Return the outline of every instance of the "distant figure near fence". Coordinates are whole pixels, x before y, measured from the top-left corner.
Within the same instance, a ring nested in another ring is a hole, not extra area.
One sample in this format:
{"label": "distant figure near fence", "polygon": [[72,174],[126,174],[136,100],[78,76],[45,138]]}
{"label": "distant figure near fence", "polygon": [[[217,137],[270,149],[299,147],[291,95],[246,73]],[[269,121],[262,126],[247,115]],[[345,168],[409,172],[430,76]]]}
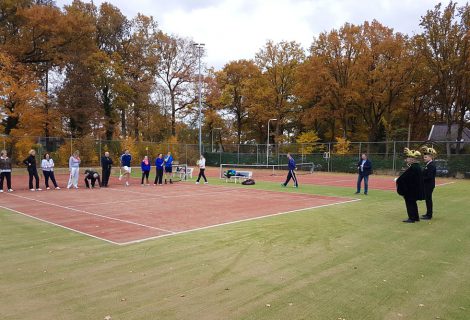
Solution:
{"label": "distant figure near fence", "polygon": [[297,188],[298,188],[298,181],[295,172],[296,168],[296,164],[294,159],[293,158],[290,153],[287,153],[288,163],[288,174],[286,180],[281,186],[286,187],[289,182],[291,179],[292,178],[294,182],[294,187]]}
{"label": "distant figure near fence", "polygon": [[368,186],[369,176],[372,172],[372,164],[368,157],[365,153],[363,153],[357,165],[358,173],[357,187],[356,194],[359,194],[361,191],[361,183],[363,179],[364,181],[364,194],[367,195],[368,193]]}
{"label": "distant figure near fence", "polygon": [[7,185],[7,189],[8,193],[13,191],[11,183],[11,175],[12,165],[11,160],[8,156],[6,150],[1,150],[0,155],[0,193],[3,193],[4,179],[6,179]]}

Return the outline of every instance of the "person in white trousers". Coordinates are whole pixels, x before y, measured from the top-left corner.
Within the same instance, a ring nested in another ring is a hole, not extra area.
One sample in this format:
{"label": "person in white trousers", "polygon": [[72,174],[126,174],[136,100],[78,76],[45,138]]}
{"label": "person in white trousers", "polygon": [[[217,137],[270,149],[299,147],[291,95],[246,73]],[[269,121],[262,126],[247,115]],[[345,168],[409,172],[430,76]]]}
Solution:
{"label": "person in white trousers", "polygon": [[69,190],[72,186],[76,189],[78,189],[79,168],[79,166],[81,161],[79,157],[79,152],[77,149],[69,159],[69,169],[70,175],[67,187]]}

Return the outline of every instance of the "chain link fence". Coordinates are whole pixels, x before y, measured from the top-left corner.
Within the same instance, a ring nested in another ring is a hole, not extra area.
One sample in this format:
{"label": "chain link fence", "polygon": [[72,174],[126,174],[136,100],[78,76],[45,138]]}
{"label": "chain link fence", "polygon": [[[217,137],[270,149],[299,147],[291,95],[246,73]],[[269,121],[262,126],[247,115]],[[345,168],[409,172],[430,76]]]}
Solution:
{"label": "chain link fence", "polygon": [[[421,146],[422,142],[391,141],[393,142],[352,142],[345,148],[336,143],[292,144],[251,144],[203,145],[202,149],[208,166],[220,166],[220,164],[267,164],[271,165],[276,164],[282,165],[287,164],[287,153],[291,153],[297,163],[313,163],[315,171],[355,173],[357,163],[362,153],[366,153],[373,164],[374,172],[378,174],[389,174],[393,175],[402,170],[404,166],[403,149],[408,146],[413,149]],[[134,159],[133,165],[138,165],[145,155],[152,159],[156,158],[159,153],[165,154],[171,150],[176,162],[183,164],[194,165],[199,158],[199,148],[197,144],[183,144],[137,141],[130,139],[108,141],[95,139],[90,137],[81,138],[47,137],[32,137],[26,136],[18,137],[1,135],[0,140],[0,147],[6,150],[12,159],[15,166],[20,167],[31,149],[36,150],[38,162],[47,152],[54,159],[56,166],[67,167],[69,157],[75,150],[79,150],[83,167],[99,167],[101,155],[107,150],[117,165],[119,157],[125,149],[129,149]],[[441,172],[448,172],[442,175],[461,178],[470,178],[470,142],[457,142],[439,141],[427,144],[438,151],[437,162]]]}

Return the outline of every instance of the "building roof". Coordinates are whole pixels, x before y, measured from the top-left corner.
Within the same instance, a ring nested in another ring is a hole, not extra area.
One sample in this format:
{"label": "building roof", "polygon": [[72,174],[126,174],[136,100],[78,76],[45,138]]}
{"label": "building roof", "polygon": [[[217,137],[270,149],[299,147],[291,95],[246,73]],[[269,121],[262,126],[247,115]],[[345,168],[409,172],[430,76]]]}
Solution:
{"label": "building roof", "polygon": [[[436,124],[432,126],[432,127],[428,137],[428,140],[439,141],[444,141],[448,140],[446,136],[447,131],[448,127],[446,124]],[[452,125],[451,126],[451,135],[450,140],[453,141],[457,141],[458,124],[454,124]],[[462,140],[466,142],[470,142],[470,129],[464,127],[462,134]]]}

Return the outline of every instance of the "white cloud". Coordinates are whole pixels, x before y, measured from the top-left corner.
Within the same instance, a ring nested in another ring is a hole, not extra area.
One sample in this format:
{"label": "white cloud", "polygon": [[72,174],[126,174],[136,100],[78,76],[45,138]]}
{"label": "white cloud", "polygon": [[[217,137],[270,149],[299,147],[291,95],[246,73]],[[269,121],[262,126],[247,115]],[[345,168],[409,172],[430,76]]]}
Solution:
{"label": "white cloud", "polygon": [[[300,42],[307,49],[310,45],[313,38],[321,32],[341,27],[345,22],[358,24],[375,19],[397,31],[412,34],[420,31],[419,26],[420,17],[440,1],[429,0],[404,0],[400,1],[382,0],[279,0],[214,0],[192,1],[137,0],[132,2],[123,0],[107,0],[119,8],[131,19],[138,12],[154,16],[164,32],[190,38],[206,44],[206,63],[217,68],[232,60],[245,59],[252,59],[268,40],[279,41],[283,40]],[[71,0],[58,0],[58,5],[71,2]],[[103,0],[94,1],[98,6]]]}

